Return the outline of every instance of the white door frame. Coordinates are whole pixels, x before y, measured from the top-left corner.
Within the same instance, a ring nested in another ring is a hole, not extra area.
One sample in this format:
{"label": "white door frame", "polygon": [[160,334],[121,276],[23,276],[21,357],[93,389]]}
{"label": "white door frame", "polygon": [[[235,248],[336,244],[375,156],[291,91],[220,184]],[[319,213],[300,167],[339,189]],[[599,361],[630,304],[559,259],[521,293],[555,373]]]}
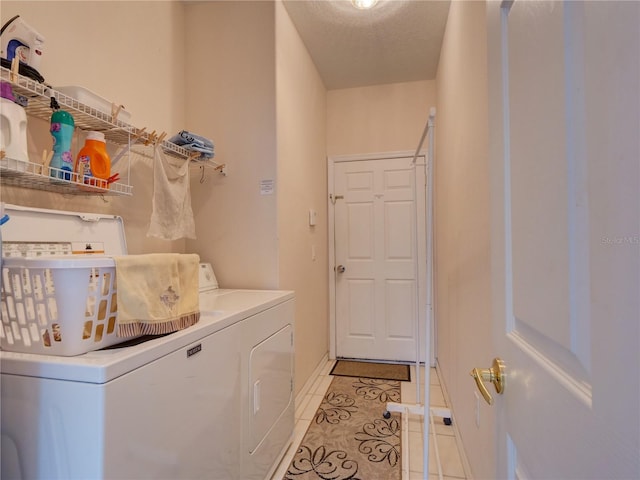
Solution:
{"label": "white door frame", "polygon": [[[329,245],[328,256],[329,302],[329,336],[330,342],[329,359],[336,359],[336,316],[335,311],[336,305],[335,298],[336,292],[335,271],[335,231],[334,224],[335,220],[334,203],[334,164],[342,162],[346,162],[400,158],[414,158],[415,151],[396,151],[370,154],[338,155],[328,157],[328,193],[327,197],[328,225],[328,241]],[[418,279],[419,299],[423,289],[426,293],[426,259],[418,255],[418,262],[424,261],[425,265],[418,268]],[[418,234],[418,242],[426,243],[426,211],[421,223],[424,227],[416,226]],[[435,342],[433,336],[434,332],[432,319],[432,324],[426,326],[430,332],[431,356],[430,361],[433,366],[435,354],[433,346]],[[417,155],[417,164],[425,164],[428,152],[424,151]],[[421,358],[424,354],[420,340],[424,337],[424,332],[416,336],[417,345]],[[426,185],[422,185],[424,189],[426,195]],[[416,189],[421,186],[416,182]],[[432,173],[427,170],[427,176]],[[421,304],[419,308],[426,308]]]}

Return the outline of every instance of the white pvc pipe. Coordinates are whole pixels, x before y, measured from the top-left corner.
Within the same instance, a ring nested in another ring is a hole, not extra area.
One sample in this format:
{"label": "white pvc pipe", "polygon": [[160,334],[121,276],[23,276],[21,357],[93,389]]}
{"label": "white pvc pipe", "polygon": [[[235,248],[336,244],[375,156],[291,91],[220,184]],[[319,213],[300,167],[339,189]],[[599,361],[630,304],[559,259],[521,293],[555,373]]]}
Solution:
{"label": "white pvc pipe", "polygon": [[[390,402],[386,404],[387,412],[400,412],[404,415],[403,422],[407,425],[409,413],[423,415],[423,480],[428,480],[429,458],[429,430],[430,422],[433,423],[431,410],[429,405],[430,389],[431,350],[433,295],[434,291],[433,284],[434,277],[433,270],[433,190],[434,150],[434,122],[436,110],[432,107],[420,141],[413,158],[412,163],[414,168],[425,138],[429,135],[429,141],[427,157],[425,164],[427,170],[426,215],[426,266],[427,270],[425,330],[424,334],[425,368],[424,390],[422,406],[420,406],[420,359],[419,310],[420,306],[417,298],[416,343],[416,405]],[[407,473],[408,459],[403,451],[403,480]],[[442,479],[442,472],[438,456],[436,455],[439,475]],[[417,188],[414,174],[414,203],[416,202]],[[416,252],[416,261],[417,271],[419,271],[418,257]],[[417,251],[417,221],[416,224],[416,239],[415,243]],[[435,427],[433,431],[435,440]]]}
{"label": "white pvc pipe", "polygon": [[431,339],[433,317],[432,313],[433,303],[433,282],[434,278],[433,269],[433,202],[434,128],[435,108],[431,107],[430,114],[427,123],[427,127],[429,131],[429,139],[427,161],[427,206],[426,213],[427,217],[426,224],[427,258],[427,307],[425,327],[425,377],[424,394],[423,437],[423,476],[424,480],[428,480],[429,442],[428,443],[429,423],[429,413],[430,385]]}
{"label": "white pvc pipe", "polygon": [[[433,330],[432,326],[433,290],[433,189],[434,124],[436,109],[432,107],[420,140],[411,163],[415,165],[425,139],[428,134],[428,152],[426,162],[427,179],[426,216],[427,283],[426,288],[427,299],[426,304],[426,316],[424,337],[425,365],[425,372],[423,402],[423,480],[428,480],[429,442],[430,406],[429,407],[430,389],[431,337]],[[420,404],[420,363],[419,359],[420,349],[419,322],[416,322],[418,335],[416,337],[416,403]]]}
{"label": "white pvc pipe", "polygon": [[[417,150],[412,160],[413,170],[413,174],[414,188],[413,192],[414,214],[414,246],[413,251],[415,262],[415,276],[416,280],[415,285],[415,297],[414,301],[415,323],[414,333],[415,343],[415,365],[416,387],[416,404],[420,404],[420,387],[421,383],[420,372],[420,321],[421,317],[420,310],[420,287],[419,283],[420,275],[420,269],[418,249],[419,236],[418,231],[418,214],[419,210],[417,206],[417,189],[419,184],[422,185],[422,182],[418,182],[417,177],[417,165],[416,161],[418,152]],[[417,148],[421,148],[421,143]],[[424,133],[422,138],[424,140]]]}

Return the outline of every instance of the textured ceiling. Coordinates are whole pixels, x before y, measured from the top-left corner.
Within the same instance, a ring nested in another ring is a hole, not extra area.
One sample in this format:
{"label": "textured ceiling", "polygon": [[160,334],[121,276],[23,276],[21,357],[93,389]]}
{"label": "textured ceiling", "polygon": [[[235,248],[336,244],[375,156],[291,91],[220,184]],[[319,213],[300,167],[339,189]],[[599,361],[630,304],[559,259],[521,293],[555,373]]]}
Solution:
{"label": "textured ceiling", "polygon": [[435,78],[449,7],[449,0],[380,0],[376,6],[369,10],[358,10],[347,0],[283,0],[284,5],[308,50],[328,90],[335,89],[429,79]]}

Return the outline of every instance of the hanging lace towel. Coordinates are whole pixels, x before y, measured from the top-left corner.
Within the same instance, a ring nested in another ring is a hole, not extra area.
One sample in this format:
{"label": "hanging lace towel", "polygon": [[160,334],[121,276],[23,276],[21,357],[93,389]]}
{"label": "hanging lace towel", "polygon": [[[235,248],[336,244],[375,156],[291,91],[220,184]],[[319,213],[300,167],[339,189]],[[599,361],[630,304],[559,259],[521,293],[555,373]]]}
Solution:
{"label": "hanging lace towel", "polygon": [[167,240],[175,240],[181,238],[195,239],[195,223],[191,204],[189,166],[189,161],[171,158],[160,148],[156,147],[154,151],[154,186],[151,221],[147,235]]}

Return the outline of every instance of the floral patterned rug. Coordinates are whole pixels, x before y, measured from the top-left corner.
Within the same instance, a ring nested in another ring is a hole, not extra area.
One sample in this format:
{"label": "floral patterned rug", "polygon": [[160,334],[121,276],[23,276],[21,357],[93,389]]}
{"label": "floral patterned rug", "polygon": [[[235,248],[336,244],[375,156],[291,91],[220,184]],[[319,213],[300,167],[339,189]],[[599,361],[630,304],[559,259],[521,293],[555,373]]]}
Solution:
{"label": "floral patterned rug", "polygon": [[392,413],[388,420],[383,417],[387,401],[400,402],[400,381],[350,377],[334,377],[331,384],[286,473],[284,480],[309,480],[313,479],[330,480],[397,480],[401,479],[400,428],[400,413]]}

